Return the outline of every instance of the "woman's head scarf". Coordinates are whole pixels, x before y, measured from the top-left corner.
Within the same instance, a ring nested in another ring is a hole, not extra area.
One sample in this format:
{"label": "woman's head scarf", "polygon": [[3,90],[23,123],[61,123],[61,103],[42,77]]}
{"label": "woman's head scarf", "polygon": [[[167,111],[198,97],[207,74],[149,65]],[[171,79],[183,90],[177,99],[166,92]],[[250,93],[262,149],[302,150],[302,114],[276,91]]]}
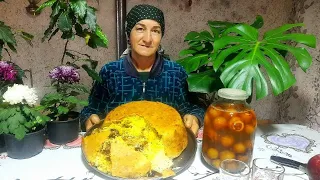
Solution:
{"label": "woman's head scarf", "polygon": [[129,38],[132,28],[140,21],[145,19],[149,19],[154,20],[160,24],[161,28],[162,36],[164,35],[165,28],[165,24],[163,12],[159,9],[153,6],[145,4],[141,4],[133,7],[127,15],[126,20],[126,29],[127,37]]}

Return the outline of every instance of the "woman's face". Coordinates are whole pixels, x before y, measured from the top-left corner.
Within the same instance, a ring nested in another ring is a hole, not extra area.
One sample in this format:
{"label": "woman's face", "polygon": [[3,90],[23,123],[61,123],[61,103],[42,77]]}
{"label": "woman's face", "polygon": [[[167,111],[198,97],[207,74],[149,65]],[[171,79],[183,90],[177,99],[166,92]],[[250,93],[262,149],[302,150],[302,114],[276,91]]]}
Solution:
{"label": "woman's face", "polygon": [[140,56],[149,57],[155,55],[156,51],[157,51],[161,41],[162,35],[161,28],[159,23],[153,20],[147,19],[138,22],[132,29],[130,35],[130,40],[132,52],[133,53]]}

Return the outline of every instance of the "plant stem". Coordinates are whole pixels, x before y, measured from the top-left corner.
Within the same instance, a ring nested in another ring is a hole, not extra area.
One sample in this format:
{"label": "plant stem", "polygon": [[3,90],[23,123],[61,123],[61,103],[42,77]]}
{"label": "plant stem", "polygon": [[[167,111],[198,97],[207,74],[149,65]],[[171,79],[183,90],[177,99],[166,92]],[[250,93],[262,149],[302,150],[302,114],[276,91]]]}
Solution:
{"label": "plant stem", "polygon": [[61,65],[63,65],[64,58],[67,50],[67,46],[69,42],[69,40],[67,40],[64,47],[63,55],[61,59]]}
{"label": "plant stem", "polygon": [[4,49],[7,53],[9,57],[9,62],[13,61],[12,60],[12,58],[8,50],[6,49],[8,48],[4,48]]}
{"label": "plant stem", "polygon": [[30,76],[30,83],[32,88],[33,86],[33,79],[32,72],[31,68],[29,69],[22,70],[25,72],[29,72]]}
{"label": "plant stem", "polygon": [[82,53],[79,52],[74,50],[68,49],[69,52],[75,52],[79,54],[87,57],[87,58],[91,59],[91,58],[88,54]]}

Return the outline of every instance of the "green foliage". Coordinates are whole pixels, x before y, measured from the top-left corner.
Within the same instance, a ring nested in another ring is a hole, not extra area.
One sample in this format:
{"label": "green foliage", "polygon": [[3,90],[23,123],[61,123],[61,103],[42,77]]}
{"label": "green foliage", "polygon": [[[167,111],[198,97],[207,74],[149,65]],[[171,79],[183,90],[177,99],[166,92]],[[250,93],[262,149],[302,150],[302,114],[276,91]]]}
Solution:
{"label": "green foliage", "polygon": [[262,40],[259,39],[259,29],[263,24],[262,16],[258,16],[255,22],[250,25],[243,23],[236,23],[213,21],[208,22],[211,32],[206,31],[198,32],[190,32],[184,37],[190,47],[180,52],[180,56],[184,57],[177,61],[184,67],[189,75],[188,82],[190,92],[210,93],[222,87],[236,88],[246,90],[248,94],[252,93],[253,86],[255,83],[256,91],[256,99],[261,99],[268,95],[268,84],[267,80],[269,80],[272,87],[273,94],[278,95],[292,86],[296,81],[288,63],[285,59],[284,54],[291,53],[296,59],[300,67],[305,71],[311,66],[312,58],[308,51],[303,47],[298,47],[290,46],[287,42],[294,42],[314,48],[316,45],[316,38],[312,35],[297,33],[288,33],[292,28],[304,26],[301,24],[286,24],[280,27],[267,31],[264,35]]}
{"label": "green foliage", "polygon": [[37,128],[44,127],[46,123],[46,122],[50,120],[50,118],[41,114],[36,108],[25,105],[18,104],[16,105],[12,105],[5,103],[1,103],[0,106],[0,134],[13,134],[18,140],[23,139],[27,132],[28,133],[37,130]]}
{"label": "green foliage", "polygon": [[87,106],[89,102],[79,99],[77,96],[84,93],[89,93],[89,92],[84,85],[74,84],[62,84],[56,83],[52,85],[56,89],[56,93],[49,93],[47,94],[41,99],[40,106],[37,107],[37,110],[39,110],[46,114],[50,117],[55,120],[59,120],[59,119],[62,115],[66,115],[74,109],[77,105],[82,106]]}
{"label": "green foliage", "polygon": [[33,35],[23,31],[18,31],[14,34],[11,28],[12,27],[6,26],[4,22],[0,21],[0,61],[2,58],[2,52],[4,48],[8,53],[8,48],[12,51],[16,53],[17,52],[16,49],[17,45],[15,37],[15,35],[19,35],[31,45],[33,45],[32,44],[31,40],[33,39]]}
{"label": "green foliage", "polygon": [[61,38],[64,39],[73,40],[76,35],[85,39],[86,40],[86,44],[92,48],[103,47],[107,48],[108,44],[108,40],[105,34],[101,30],[96,21],[96,17],[95,13],[96,9],[90,6],[88,6],[86,0],[48,0],[41,5],[36,11],[39,12],[46,8],[51,8],[52,12],[50,16],[50,20],[49,27],[45,31],[43,36],[42,41],[48,40],[48,41],[60,31],[62,33]]}
{"label": "green foliage", "polygon": [[78,69],[80,69],[80,67],[87,73],[89,77],[91,77],[93,81],[96,81],[101,82],[102,80],[97,71],[96,70],[98,63],[98,61],[92,59],[88,54],[84,54],[76,51],[70,50],[66,50],[65,55],[71,58],[72,60],[73,61],[68,61],[66,64],[74,67]]}

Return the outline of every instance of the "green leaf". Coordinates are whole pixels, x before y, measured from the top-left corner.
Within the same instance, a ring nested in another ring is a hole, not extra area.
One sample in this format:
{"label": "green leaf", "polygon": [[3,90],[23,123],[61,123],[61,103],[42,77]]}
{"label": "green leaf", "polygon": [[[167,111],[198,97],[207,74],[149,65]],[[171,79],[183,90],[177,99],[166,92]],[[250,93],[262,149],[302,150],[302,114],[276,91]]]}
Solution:
{"label": "green leaf", "polygon": [[259,28],[263,27],[264,23],[263,17],[259,15],[255,18],[257,19],[255,21],[252,25],[251,23],[251,26],[257,29],[261,29]]}
{"label": "green leaf", "polygon": [[205,30],[205,31],[200,32],[200,34],[202,37],[206,37],[206,39],[210,41],[214,41],[214,38],[209,32]]}
{"label": "green leaf", "polygon": [[8,125],[9,125],[7,121],[0,121],[0,134],[8,134],[9,132]]}
{"label": "green leaf", "polygon": [[16,108],[0,108],[0,121],[5,121],[9,118],[15,115],[16,113]]}
{"label": "green leaf", "polygon": [[94,70],[89,67],[87,66],[89,65],[82,65],[81,67],[83,68],[92,79],[93,80],[98,82],[102,82],[102,80],[98,73]]}
{"label": "green leaf", "polygon": [[78,84],[61,84],[61,88],[64,89],[69,89],[82,93],[90,93],[90,92],[84,85]]}
{"label": "green leaf", "polygon": [[70,5],[72,10],[74,11],[75,15],[81,18],[83,18],[86,14],[87,4],[86,0],[70,0]]}
{"label": "green leaf", "polygon": [[253,27],[248,25],[239,24],[232,27],[231,27],[224,31],[223,35],[226,35],[230,33],[237,33],[237,34],[242,36],[242,39],[253,40],[253,41],[258,40],[258,31],[257,29]]}
{"label": "green leaf", "polygon": [[82,106],[88,106],[88,101],[79,101],[78,104]]}
{"label": "green leaf", "polygon": [[64,11],[66,12],[61,13],[58,19],[58,25],[59,29],[63,32],[68,32],[72,31],[72,21],[69,16],[68,11]]}
{"label": "green leaf", "polygon": [[81,25],[78,23],[76,23],[75,26],[76,35],[77,35],[81,37],[85,37],[85,35]]}
{"label": "green leaf", "polygon": [[308,35],[299,33],[293,33],[291,34],[286,34],[280,35],[269,37],[266,39],[264,39],[268,41],[269,42],[273,42],[290,41],[295,41],[295,42],[303,44],[313,48],[317,47],[316,46],[316,37],[312,35]]}
{"label": "green leaf", "polygon": [[58,103],[63,99],[63,95],[59,93],[48,93],[50,94],[45,94],[43,98],[41,99],[40,104],[41,105],[47,107],[53,106],[54,104]]}
{"label": "green leaf", "polygon": [[197,41],[200,36],[200,34],[198,32],[192,31],[188,33],[185,37],[185,41]]}
{"label": "green leaf", "polygon": [[[288,34],[281,34],[296,25],[285,26],[285,25],[275,31],[272,30],[267,33],[266,38],[261,41],[258,41],[258,31],[252,27],[245,24],[239,24],[228,29],[224,32],[224,36],[215,41],[214,45],[215,49],[216,57],[214,61],[214,67],[216,71],[222,64],[226,65],[223,69],[220,77],[223,83],[226,87],[237,88],[245,90],[250,94],[252,90],[252,83],[254,78],[256,85],[256,96],[258,100],[268,95],[267,78],[270,82],[272,89],[274,95],[278,95],[289,88],[295,83],[295,79],[290,69],[290,67],[278,51],[281,50],[291,53],[297,60],[302,70],[306,71],[310,66],[312,61],[312,57],[305,48],[299,47],[293,47],[285,44],[285,41],[290,40],[307,45],[311,47],[315,45],[315,37],[311,35],[297,34],[298,33]],[[224,62],[231,54],[237,54],[230,62]],[[262,68],[267,72],[267,77],[266,79],[261,71]]]}
{"label": "green leaf", "polygon": [[56,1],[58,2],[55,2],[52,6],[52,12],[50,16],[50,18],[56,17],[58,14],[62,13],[62,11],[60,12],[61,9],[60,2]]}
{"label": "green leaf", "polygon": [[62,114],[66,114],[70,111],[69,110],[68,108],[62,106],[58,106],[57,108],[58,112],[60,115]]}
{"label": "green leaf", "polygon": [[77,100],[79,99],[74,96],[70,96],[63,99],[65,100],[65,101],[69,103],[72,103],[77,104],[79,100]]}
{"label": "green leaf", "polygon": [[179,56],[182,57],[188,55],[192,54],[190,55],[192,55],[197,52],[196,50],[192,49],[185,49],[179,52]]}
{"label": "green leaf", "polygon": [[56,28],[51,34],[49,38],[48,39],[49,42],[52,38],[52,37],[56,35],[56,34],[59,30],[59,28]]}
{"label": "green leaf", "polygon": [[10,43],[11,44],[16,45],[16,41],[10,27],[5,25],[1,20],[0,23],[0,40],[1,40],[6,43]]}
{"label": "green leaf", "polygon": [[29,43],[30,46],[33,46],[32,41],[34,37],[33,35],[23,31],[21,31],[20,36],[28,43]]}
{"label": "green leaf", "polygon": [[223,87],[223,85],[216,73],[211,69],[203,72],[197,73],[193,73],[189,74],[189,76],[187,80],[189,89],[190,93],[191,92],[210,93],[216,91],[221,88]]}
{"label": "green leaf", "polygon": [[91,7],[87,6],[85,21],[85,22],[93,32],[94,31],[96,30],[96,20],[95,9]]}
{"label": "green leaf", "polygon": [[51,34],[50,39],[51,39],[54,34],[53,32],[52,34],[52,31],[56,24],[61,13],[59,14],[55,15],[57,16],[51,17],[51,19],[49,25],[49,27],[45,30],[44,35],[43,39],[42,37],[42,42],[44,42],[47,37]]}
{"label": "green leaf", "polygon": [[212,33],[213,33],[214,37],[215,40],[220,37],[221,33],[225,31],[226,29],[235,25],[235,23],[228,22],[218,21],[208,21],[208,24],[210,28]]}
{"label": "green leaf", "polygon": [[39,8],[34,12],[36,13],[40,13],[43,9],[47,7],[51,7],[57,0],[49,0],[39,6]]}
{"label": "green leaf", "polygon": [[8,47],[14,52],[17,53],[17,51],[14,45],[10,43],[7,43]]}
{"label": "green leaf", "polygon": [[90,33],[90,38],[88,42],[88,46],[92,48],[96,48],[100,46],[101,47],[107,47],[107,43],[106,45],[107,42],[105,42],[105,39],[102,39],[98,36],[96,34]]}
{"label": "green leaf", "polygon": [[74,40],[75,38],[75,34],[71,31],[73,30],[69,31],[66,31],[62,33],[61,38],[64,39]]}
{"label": "green leaf", "polygon": [[177,60],[176,62],[182,65],[185,69],[187,73],[193,72],[193,71],[197,70],[197,69],[205,64],[207,64],[209,60],[207,54],[198,54],[194,56],[189,56],[182,59]]}
{"label": "green leaf", "polygon": [[264,39],[267,40],[269,39],[267,38],[270,38],[274,36],[282,35],[285,32],[293,28],[298,27],[304,26],[304,24],[300,23],[296,24],[286,24],[274,29],[267,31],[264,35]]}
{"label": "green leaf", "polygon": [[105,34],[103,33],[101,28],[97,25],[96,27],[95,34],[100,40],[101,41],[98,41],[102,43],[95,43],[99,46],[102,47],[108,47],[108,40]]}
{"label": "green leaf", "polygon": [[15,115],[8,118],[7,121],[9,122],[9,126],[8,127],[10,132],[13,132],[20,126],[21,122],[25,122],[26,120],[26,118],[20,113],[16,113]]}
{"label": "green leaf", "polygon": [[22,81],[22,78],[27,76],[25,76],[25,71],[19,66],[16,64],[12,63],[12,64],[14,68],[18,73],[17,75],[17,79]]}
{"label": "green leaf", "polygon": [[23,139],[25,136],[28,130],[24,127],[24,126],[20,125],[14,130],[13,134],[15,134],[15,138],[19,140]]}

